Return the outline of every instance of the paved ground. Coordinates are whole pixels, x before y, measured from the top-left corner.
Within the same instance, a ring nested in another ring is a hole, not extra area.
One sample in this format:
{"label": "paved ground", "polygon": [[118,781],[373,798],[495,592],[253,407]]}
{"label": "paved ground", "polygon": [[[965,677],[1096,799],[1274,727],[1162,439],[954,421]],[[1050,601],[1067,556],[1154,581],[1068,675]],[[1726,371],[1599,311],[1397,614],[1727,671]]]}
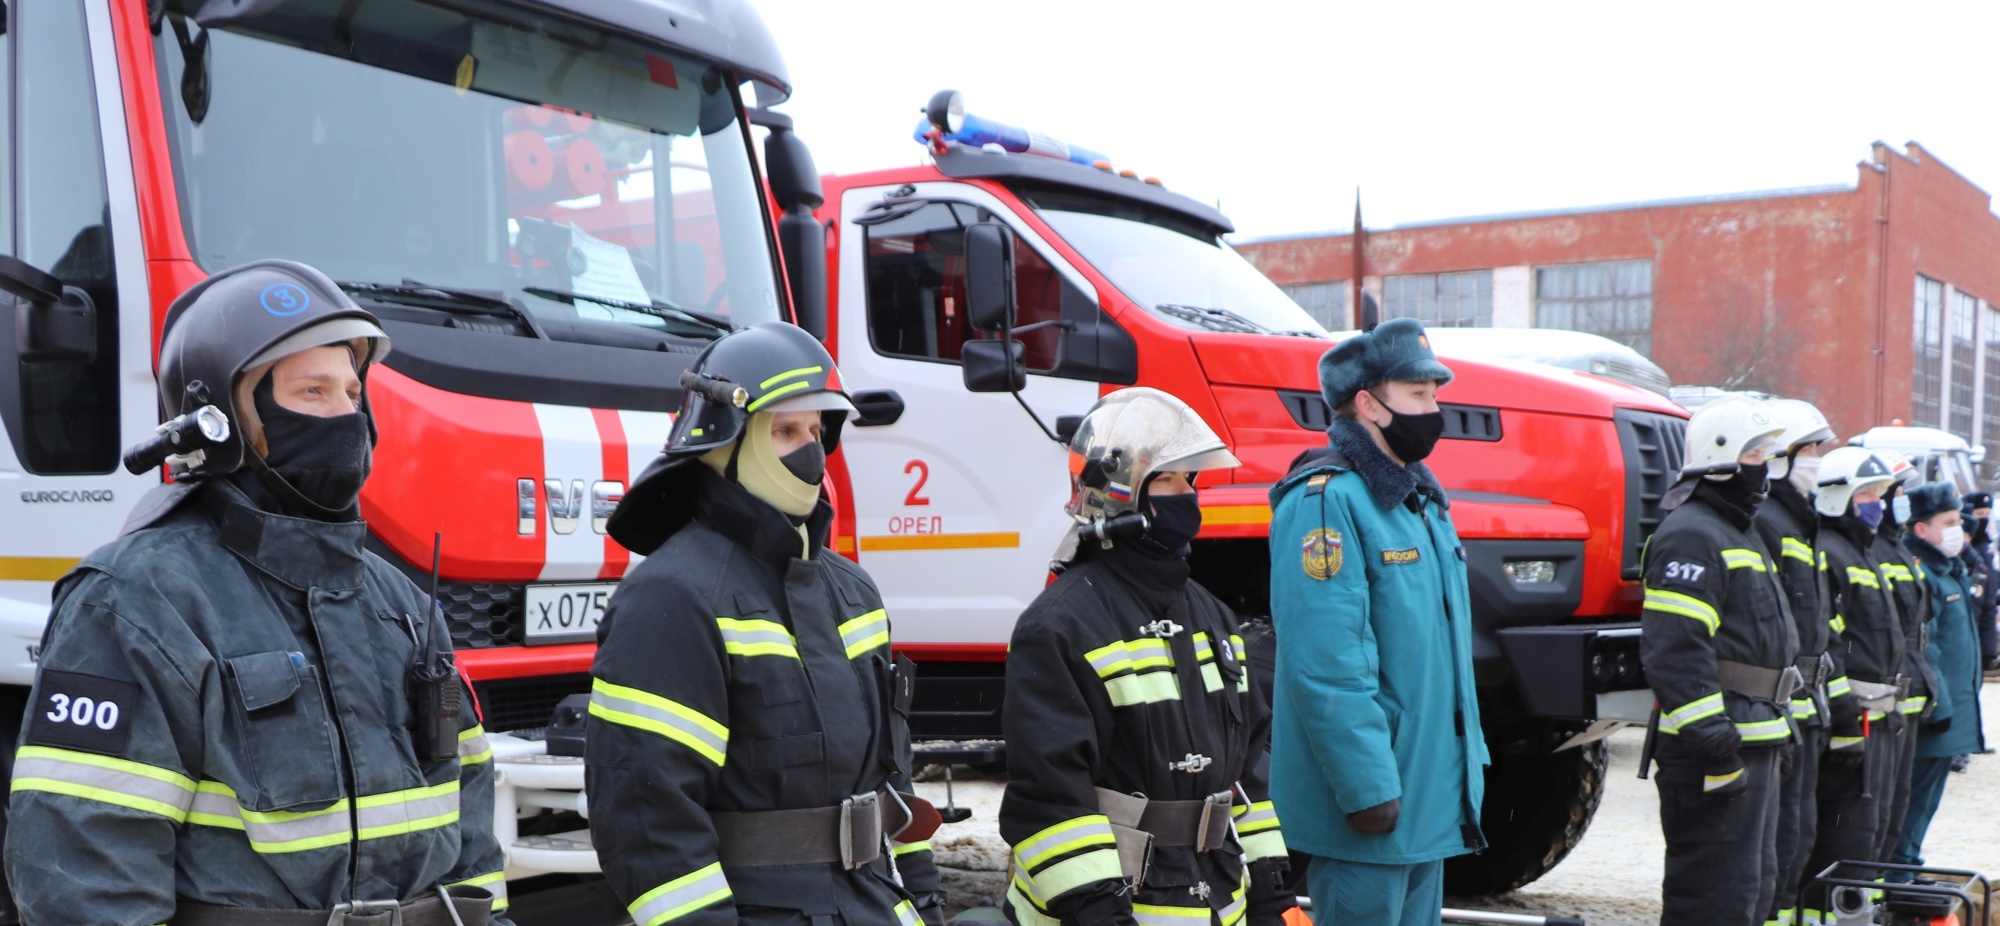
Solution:
{"label": "paved ground", "polygon": [[[1663,851],[1654,786],[1635,777],[1642,736],[1634,730],[1611,738],[1611,767],[1606,798],[1585,839],[1559,867],[1539,881],[1514,894],[1485,898],[1452,898],[1449,905],[1468,909],[1581,916],[1592,926],[1647,926],[1657,921]],[[1968,774],[1952,776],[1941,810],[1925,845],[1930,864],[1973,869],[2000,876],[2000,756],[1976,757]],[[965,778],[962,769],[954,790],[959,804],[975,809],[971,821],[945,827],[933,841],[957,906],[976,904],[981,897],[998,898],[1004,886],[1007,849],[998,836],[995,820],[1002,784],[996,777]],[[1983,696],[1988,741],[2000,746],[2000,683],[1986,686]],[[946,789],[941,781],[919,784],[921,794],[943,805]]]}

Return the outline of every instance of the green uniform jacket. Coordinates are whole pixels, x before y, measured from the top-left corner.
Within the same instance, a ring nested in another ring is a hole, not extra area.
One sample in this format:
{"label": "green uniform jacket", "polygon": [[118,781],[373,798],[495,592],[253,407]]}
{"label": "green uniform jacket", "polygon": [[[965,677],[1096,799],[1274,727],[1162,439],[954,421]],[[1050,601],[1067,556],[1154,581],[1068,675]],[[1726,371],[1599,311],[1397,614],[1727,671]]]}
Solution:
{"label": "green uniform jacket", "polygon": [[[1290,846],[1317,856],[1380,864],[1413,864],[1464,854],[1484,846],[1477,824],[1488,754],[1481,733],[1471,661],[1471,607],[1462,550],[1441,491],[1423,464],[1397,466],[1352,422],[1341,418],[1329,432],[1335,448],[1307,453],[1272,491],[1271,603],[1278,642],[1274,692],[1272,791]],[[1400,798],[1401,820],[1389,834],[1365,835],[1347,826],[1346,815]]]}

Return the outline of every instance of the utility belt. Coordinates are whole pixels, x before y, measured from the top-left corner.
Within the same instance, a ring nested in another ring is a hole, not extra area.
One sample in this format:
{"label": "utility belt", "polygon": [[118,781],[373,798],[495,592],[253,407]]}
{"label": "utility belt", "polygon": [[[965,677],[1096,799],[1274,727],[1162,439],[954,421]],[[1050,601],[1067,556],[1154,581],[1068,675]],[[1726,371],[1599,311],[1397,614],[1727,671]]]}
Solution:
{"label": "utility belt", "polygon": [[863,867],[882,857],[887,839],[903,834],[915,817],[902,796],[887,788],[878,791],[851,796],[834,806],[784,810],[733,812],[715,811],[710,814],[720,844],[719,857],[724,868],[839,862],[847,870]]}
{"label": "utility belt", "polygon": [[1834,668],[1834,661],[1830,653],[1822,653],[1815,656],[1799,656],[1794,665],[1800,674],[1800,687],[1815,690],[1822,689],[1831,678]]}
{"label": "utility belt", "polygon": [[1734,661],[1717,659],[1717,681],[1722,688],[1752,698],[1771,700],[1780,704],[1788,704],[1792,695],[1803,685],[1803,675],[1798,665],[1789,665],[1780,669],[1768,668]]}
{"label": "utility belt", "polygon": [[1858,702],[1864,709],[1888,713],[1894,713],[1900,700],[1908,696],[1912,679],[1906,675],[1897,675],[1892,681],[1880,682],[1850,677],[1850,686]]}
{"label": "utility belt", "polygon": [[452,902],[448,907],[441,898],[444,891],[407,902],[392,900],[355,901],[338,905],[330,910],[274,909],[215,905],[185,900],[180,900],[169,926],[344,926],[486,926],[490,920],[493,895],[481,888],[460,886],[447,889]]}
{"label": "utility belt", "polygon": [[1232,830],[1235,790],[1219,791],[1200,800],[1162,801],[1096,788],[1099,809],[1110,821],[1116,841],[1122,875],[1143,884],[1155,847],[1185,847],[1204,852],[1227,848]]}

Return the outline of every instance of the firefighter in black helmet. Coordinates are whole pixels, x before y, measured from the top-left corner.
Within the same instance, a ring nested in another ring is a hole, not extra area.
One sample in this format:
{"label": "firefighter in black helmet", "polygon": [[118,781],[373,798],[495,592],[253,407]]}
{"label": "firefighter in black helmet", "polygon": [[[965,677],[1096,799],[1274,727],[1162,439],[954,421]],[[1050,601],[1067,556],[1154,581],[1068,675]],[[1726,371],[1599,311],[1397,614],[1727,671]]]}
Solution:
{"label": "firefighter in black helmet", "polygon": [[492,835],[492,757],[453,667],[449,633],[431,601],[394,567],[367,550],[356,498],[368,473],[375,431],[365,392],[367,369],[390,349],[377,322],[320,272],[302,264],[271,259],[217,273],[174,300],[165,321],[159,371],[161,405],[175,419],[206,408],[202,438],[188,437],[167,460],[178,479],[147,494],[117,540],[93,552],[59,582],[13,777],[5,867],[27,923],[231,924],[290,910],[319,918],[392,912],[406,924],[485,923],[505,906],[502,854]]}
{"label": "firefighter in black helmet", "polygon": [[942,894],[926,840],[937,814],[908,793],[911,663],[890,657],[888,618],[874,584],[858,566],[826,548],[832,510],[819,496],[826,462],[851,406],[830,355],[811,335],[789,324],[765,321],[711,343],[680,382],[686,393],[667,446],[631,488],[608,522],[613,539],[647,558],[621,583],[599,628],[586,754],[592,834],[606,877],[638,926],[842,923],[846,926],[911,926],[942,922]]}

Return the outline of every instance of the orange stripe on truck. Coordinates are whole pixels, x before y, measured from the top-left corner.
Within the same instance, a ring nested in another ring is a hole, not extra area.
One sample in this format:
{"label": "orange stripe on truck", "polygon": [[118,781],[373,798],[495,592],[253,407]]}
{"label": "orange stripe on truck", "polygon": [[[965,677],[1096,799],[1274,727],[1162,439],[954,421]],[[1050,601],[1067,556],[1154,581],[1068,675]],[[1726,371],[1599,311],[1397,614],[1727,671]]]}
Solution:
{"label": "orange stripe on truck", "polygon": [[1201,510],[1204,525],[1268,525],[1272,518],[1272,509],[1267,505],[1227,505],[1223,506],[1203,506]]}
{"label": "orange stripe on truck", "polygon": [[918,550],[1011,548],[1020,547],[1020,535],[1015,532],[998,532],[994,533],[960,533],[863,536],[859,539],[861,552],[876,552]]}
{"label": "orange stripe on truck", "polygon": [[73,557],[44,557],[0,556],[0,580],[29,581],[55,581],[70,571],[80,560]]}

